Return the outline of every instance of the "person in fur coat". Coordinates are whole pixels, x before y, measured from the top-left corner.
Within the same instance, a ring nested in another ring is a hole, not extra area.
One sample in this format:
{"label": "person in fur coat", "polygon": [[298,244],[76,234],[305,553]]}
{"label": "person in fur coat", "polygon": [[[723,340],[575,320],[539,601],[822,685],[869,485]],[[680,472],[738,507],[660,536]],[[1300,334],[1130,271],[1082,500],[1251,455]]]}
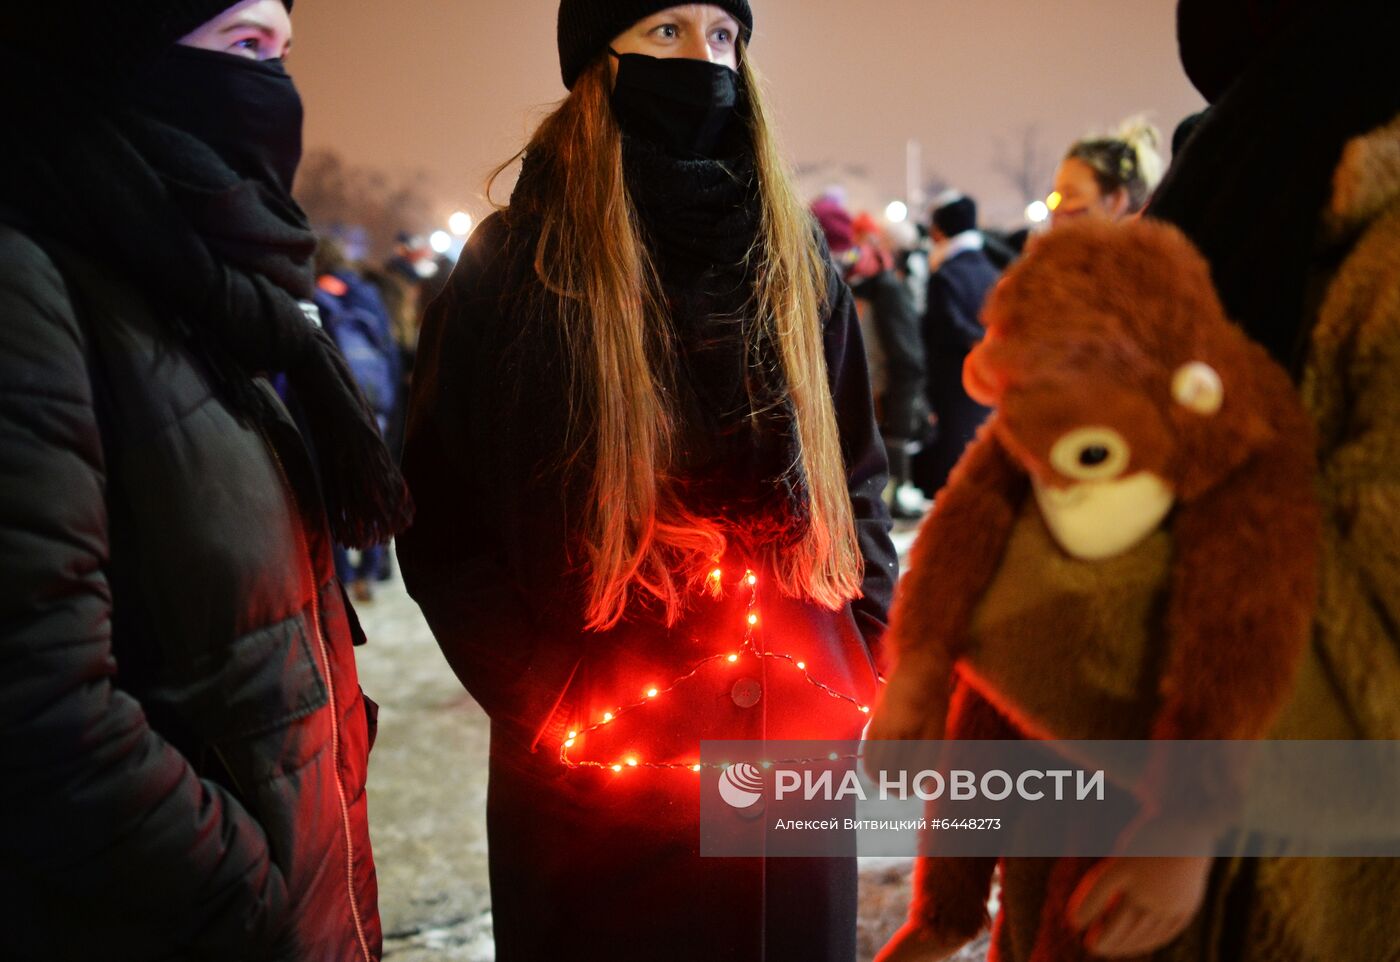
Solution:
{"label": "person in fur coat", "polygon": [[[1168,175],[1146,214],[1178,225],[1205,255],[1228,314],[1292,374],[1316,433],[1323,517],[1318,611],[1295,678],[1266,738],[1335,740],[1400,738],[1400,573],[1393,541],[1400,524],[1400,206],[1400,89],[1390,76],[1400,8],[1381,0],[1349,0],[1343,3],[1181,0],[1178,17],[1183,64],[1213,107]],[[1134,956],[1160,962],[1393,962],[1400,958],[1400,863],[1393,858],[1216,858],[1199,893],[1191,925],[1168,943]],[[1029,948],[998,944],[998,962],[1030,959]],[[1048,573],[1036,589],[1049,597],[1073,587]],[[1156,903],[1149,888],[1106,893]]]}
{"label": "person in fur coat", "polygon": [[[1055,230],[1010,271],[987,305],[987,338],[969,355],[965,379],[970,394],[995,409],[920,534],[893,613],[891,640],[899,661],[873,720],[866,756],[888,753],[890,739],[1253,739],[1269,730],[1295,677],[1314,608],[1320,532],[1310,427],[1286,372],[1224,316],[1204,261],[1176,228],[1156,223],[1108,224],[1086,221]],[[1002,907],[994,939],[1004,957],[1066,962],[1147,951],[1186,929],[1203,881],[1208,858],[1002,859]],[[1141,814],[1117,841],[1118,852],[1171,836],[1163,855],[1181,851],[1184,837],[1209,837],[1243,785],[1226,759],[1180,771],[1161,754],[1128,786],[1141,801]],[[910,925],[880,960],[925,962],[974,937],[983,925],[994,860],[934,857],[919,861]],[[1160,800],[1165,789],[1191,799],[1191,813]]]}
{"label": "person in fur coat", "polygon": [[[1180,226],[1205,254],[1229,314],[1293,373],[1316,429],[1325,525],[1318,614],[1297,682],[1269,738],[1334,740],[1400,738],[1400,567],[1394,541],[1400,526],[1400,127],[1400,85],[1394,82],[1393,38],[1400,32],[1400,7],[1388,0],[1179,1],[1178,24],[1183,66],[1212,107],[1166,178],[1147,214]],[[1196,926],[1161,955],[1172,962],[1394,962],[1400,957],[1400,859],[1281,858],[1217,860]]]}

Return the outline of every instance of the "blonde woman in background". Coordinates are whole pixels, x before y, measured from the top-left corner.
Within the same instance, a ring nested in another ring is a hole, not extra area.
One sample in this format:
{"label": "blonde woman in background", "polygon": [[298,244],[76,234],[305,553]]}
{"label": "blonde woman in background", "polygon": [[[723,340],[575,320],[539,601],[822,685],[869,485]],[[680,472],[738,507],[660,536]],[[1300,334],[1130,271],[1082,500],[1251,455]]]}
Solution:
{"label": "blonde woman in background", "polygon": [[1073,144],[1057,170],[1050,202],[1053,226],[1085,216],[1120,220],[1140,214],[1165,173],[1165,163],[1160,151],[1162,140],[1160,131],[1141,117],[1126,120],[1114,135],[1088,137]]}

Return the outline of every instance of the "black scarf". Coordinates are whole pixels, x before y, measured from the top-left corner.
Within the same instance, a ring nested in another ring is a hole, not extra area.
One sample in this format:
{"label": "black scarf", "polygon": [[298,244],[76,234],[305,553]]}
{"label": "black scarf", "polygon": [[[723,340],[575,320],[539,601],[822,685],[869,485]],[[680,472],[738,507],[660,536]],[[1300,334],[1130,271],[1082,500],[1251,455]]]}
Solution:
{"label": "black scarf", "polygon": [[[723,160],[681,159],[645,140],[623,136],[624,178],[667,298],[681,362],[675,371],[677,412],[681,422],[680,449],[669,480],[692,511],[723,522],[730,537],[750,550],[801,540],[810,521],[808,488],[799,453],[795,420],[772,335],[749,337],[754,319],[750,254],[760,232],[762,209],[756,166],[749,150]],[[511,210],[529,216],[540,209],[549,179],[563,176],[546,156],[527,156],[511,201]],[[516,303],[540,303],[530,298],[515,298]]]}
{"label": "black scarf", "polygon": [[792,545],[802,538],[811,519],[791,399],[787,393],[773,331],[754,331],[753,272],[749,255],[760,235],[763,205],[752,152],[744,149],[723,160],[681,159],[645,140],[624,136],[624,168],[627,187],[644,226],[672,312],[672,321],[684,361],[676,375],[684,414],[679,469],[672,481],[689,507],[724,523],[730,537],[752,553],[766,545]]}
{"label": "black scarf", "polygon": [[746,149],[724,160],[678,158],[648,141],[624,135],[623,157],[626,184],[653,246],[653,254],[659,262],[677,260],[710,266],[731,267],[743,263],[758,234],[762,217],[757,171],[751,152]]}
{"label": "black scarf", "polygon": [[[172,318],[173,334],[204,362],[239,416],[268,423],[281,417],[276,403],[253,380],[259,374],[285,371],[304,412],[321,468],[323,493],[332,531],[339,543],[355,548],[383,542],[407,525],[412,509],[404,482],[338,348],[298,303],[311,295],[314,238],[298,205],[263,181],[243,178],[210,147],[184,131],[142,115],[123,100],[105,100],[93,91],[59,93],[64,85],[45,76],[48,69],[16,51],[0,50],[6,62],[0,75],[11,107],[11,145],[0,161],[0,206],[41,242],[47,237],[116,267]],[[49,97],[27,98],[23,90],[46,89]]]}
{"label": "black scarf", "polygon": [[1338,261],[1346,252],[1320,249],[1321,218],[1331,194],[1332,180],[1347,141],[1379,127],[1400,113],[1400,84],[1394,79],[1394,39],[1400,26],[1400,5],[1390,0],[1353,0],[1340,6],[1318,4],[1268,43],[1208,113],[1167,175],[1147,214],[1178,225],[1205,254],[1228,312],[1284,366],[1297,373],[1303,364],[1314,318],[1307,302],[1316,269]]}

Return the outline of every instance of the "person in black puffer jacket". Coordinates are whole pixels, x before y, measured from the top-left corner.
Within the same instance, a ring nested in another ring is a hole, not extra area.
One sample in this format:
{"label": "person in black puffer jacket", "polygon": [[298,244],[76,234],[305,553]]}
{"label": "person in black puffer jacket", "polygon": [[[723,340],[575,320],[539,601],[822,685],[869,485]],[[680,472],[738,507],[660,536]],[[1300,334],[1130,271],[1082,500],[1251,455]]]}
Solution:
{"label": "person in black puffer jacket", "polygon": [[[408,496],[342,360],[299,302],[310,294],[312,237],[288,192],[300,151],[300,99],[278,60],[290,36],[289,2],[206,0],[93,4],[61,0],[8,13],[0,40],[9,118],[0,175],[0,546],[6,564],[0,616],[0,956],[8,960],[229,960],[378,960],[381,940],[364,786],[373,719],[358,687],[352,645],[362,638],[331,569],[331,543],[379,543],[408,520]],[[285,371],[311,437],[305,439],[263,376]]]}
{"label": "person in black puffer jacket", "polygon": [[853,858],[701,858],[698,813],[702,740],[857,739],[876,691],[882,632],[897,564],[881,495],[888,479],[853,302],[773,149],[744,45],[753,22],[747,2],[666,8],[666,3],[565,0],[559,11],[560,56],[571,95],[534,135],[509,207],[477,228],[446,291],[428,310],[415,377],[404,466],[420,515],[398,543],[403,574],[454,670],[492,719],[488,830],[497,960],[706,960],[854,962],[857,867]]}

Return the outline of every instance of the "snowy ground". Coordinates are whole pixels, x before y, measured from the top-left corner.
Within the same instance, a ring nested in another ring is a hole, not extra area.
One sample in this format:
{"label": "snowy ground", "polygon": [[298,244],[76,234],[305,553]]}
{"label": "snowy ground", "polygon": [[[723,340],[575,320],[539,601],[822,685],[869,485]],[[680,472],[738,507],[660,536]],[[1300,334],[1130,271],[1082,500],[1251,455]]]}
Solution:
{"label": "snowy ground", "polygon": [[[378,587],[374,602],[357,606],[370,643],[358,653],[363,689],[381,705],[379,734],[370,769],[370,810],[388,962],[494,962],[484,824],[488,732],[486,719],[449,671],[415,605],[397,580]],[[861,865],[860,962],[867,962],[903,920],[909,897],[910,859],[868,859]],[[977,945],[958,957],[958,962],[982,962],[986,945]],[[908,526],[896,537],[903,554],[913,536]]]}

